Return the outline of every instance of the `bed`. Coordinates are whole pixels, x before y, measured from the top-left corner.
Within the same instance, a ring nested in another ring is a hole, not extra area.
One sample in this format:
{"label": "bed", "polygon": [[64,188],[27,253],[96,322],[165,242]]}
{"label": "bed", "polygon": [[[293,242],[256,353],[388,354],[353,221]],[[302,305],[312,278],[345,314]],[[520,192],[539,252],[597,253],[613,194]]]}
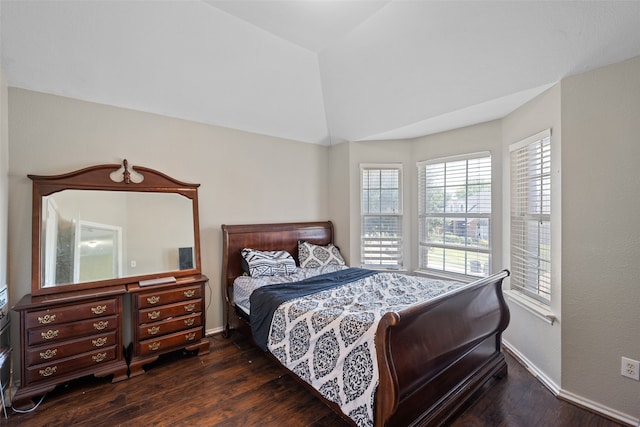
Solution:
{"label": "bed", "polygon": [[[510,274],[506,269],[489,277],[459,286],[427,301],[383,314],[374,329],[374,349],[377,368],[377,384],[371,403],[373,410],[372,423],[376,426],[442,425],[460,412],[479,391],[491,384],[494,378],[501,378],[507,374],[507,366],[501,348],[501,335],[509,323],[509,311],[502,294],[502,280]],[[252,329],[245,313],[236,306],[233,296],[233,282],[244,273],[242,249],[251,248],[262,251],[286,251],[297,260],[299,240],[325,247],[333,242],[333,224],[329,221],[268,224],[222,225],[223,243],[222,290],[224,297],[224,328],[227,335],[236,329],[253,338]],[[365,425],[344,414],[342,407],[299,377],[299,380],[351,425]],[[268,353],[280,364],[276,354]]]}

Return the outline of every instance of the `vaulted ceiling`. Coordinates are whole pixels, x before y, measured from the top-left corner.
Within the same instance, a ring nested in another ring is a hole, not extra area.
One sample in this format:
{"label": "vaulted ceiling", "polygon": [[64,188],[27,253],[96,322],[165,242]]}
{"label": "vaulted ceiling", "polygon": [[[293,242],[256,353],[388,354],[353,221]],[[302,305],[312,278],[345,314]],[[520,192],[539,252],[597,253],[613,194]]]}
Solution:
{"label": "vaulted ceiling", "polygon": [[8,85],[311,143],[333,144],[348,140],[398,139],[420,136],[502,117],[567,76],[640,55],[640,1],[371,1],[292,0],[288,1],[140,0],[23,1],[3,0],[0,4],[1,61]]}

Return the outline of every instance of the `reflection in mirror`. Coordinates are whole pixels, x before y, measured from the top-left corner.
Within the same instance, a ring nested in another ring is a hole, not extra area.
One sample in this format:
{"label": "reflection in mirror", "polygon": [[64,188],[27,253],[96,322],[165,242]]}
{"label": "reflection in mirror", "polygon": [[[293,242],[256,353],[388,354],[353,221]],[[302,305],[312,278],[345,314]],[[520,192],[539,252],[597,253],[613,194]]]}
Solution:
{"label": "reflection in mirror", "polygon": [[137,276],[197,268],[193,255],[194,241],[194,216],[192,200],[180,194],[127,191],[106,191],[69,189],[43,197],[42,210],[43,220],[41,234],[43,241],[42,267],[44,271],[41,287],[48,287],[116,278]]}
{"label": "reflection in mirror", "polygon": [[80,220],[77,228],[76,237],[74,265],[74,283],[118,278],[122,277],[122,244],[122,228],[117,226],[96,223]]}

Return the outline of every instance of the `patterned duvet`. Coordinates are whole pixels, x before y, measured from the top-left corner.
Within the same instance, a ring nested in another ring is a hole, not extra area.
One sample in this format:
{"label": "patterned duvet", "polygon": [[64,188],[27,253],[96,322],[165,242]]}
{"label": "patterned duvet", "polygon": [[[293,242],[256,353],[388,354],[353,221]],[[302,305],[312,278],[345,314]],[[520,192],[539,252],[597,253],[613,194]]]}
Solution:
{"label": "patterned duvet", "polygon": [[422,278],[396,273],[381,272],[353,282],[283,303],[276,309],[271,324],[267,346],[269,350],[281,363],[316,389],[327,399],[338,404],[344,413],[359,426],[373,426],[373,406],[378,378],[377,359],[375,349],[375,333],[379,321],[386,312],[400,311],[405,308],[443,294],[464,285],[458,282]]}

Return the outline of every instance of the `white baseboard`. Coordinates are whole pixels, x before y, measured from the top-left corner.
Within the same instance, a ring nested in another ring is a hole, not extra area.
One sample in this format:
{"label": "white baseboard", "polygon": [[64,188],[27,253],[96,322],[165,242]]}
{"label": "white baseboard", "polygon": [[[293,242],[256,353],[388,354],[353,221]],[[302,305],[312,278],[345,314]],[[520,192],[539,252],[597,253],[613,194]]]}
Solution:
{"label": "white baseboard", "polygon": [[548,377],[507,341],[503,339],[503,345],[528,371],[557,397],[561,399],[565,400],[578,406],[586,408],[605,417],[633,427],[640,427],[640,419],[628,415],[585,398],[564,390]]}
{"label": "white baseboard", "polygon": [[502,342],[504,347],[517,358],[520,363],[532,374],[532,376],[538,380],[556,396],[558,396],[560,392],[560,387],[543,372],[540,370],[529,360],[513,346],[509,342],[503,338]]}
{"label": "white baseboard", "polygon": [[205,335],[208,336],[215,335],[213,334],[219,333],[224,331],[224,327],[217,327],[219,328],[208,329],[205,331]]}
{"label": "white baseboard", "polygon": [[636,427],[640,427],[640,420],[620,412],[584,398],[562,389],[558,397],[573,403],[579,406],[587,408],[594,412],[598,413],[604,416],[630,426]]}

